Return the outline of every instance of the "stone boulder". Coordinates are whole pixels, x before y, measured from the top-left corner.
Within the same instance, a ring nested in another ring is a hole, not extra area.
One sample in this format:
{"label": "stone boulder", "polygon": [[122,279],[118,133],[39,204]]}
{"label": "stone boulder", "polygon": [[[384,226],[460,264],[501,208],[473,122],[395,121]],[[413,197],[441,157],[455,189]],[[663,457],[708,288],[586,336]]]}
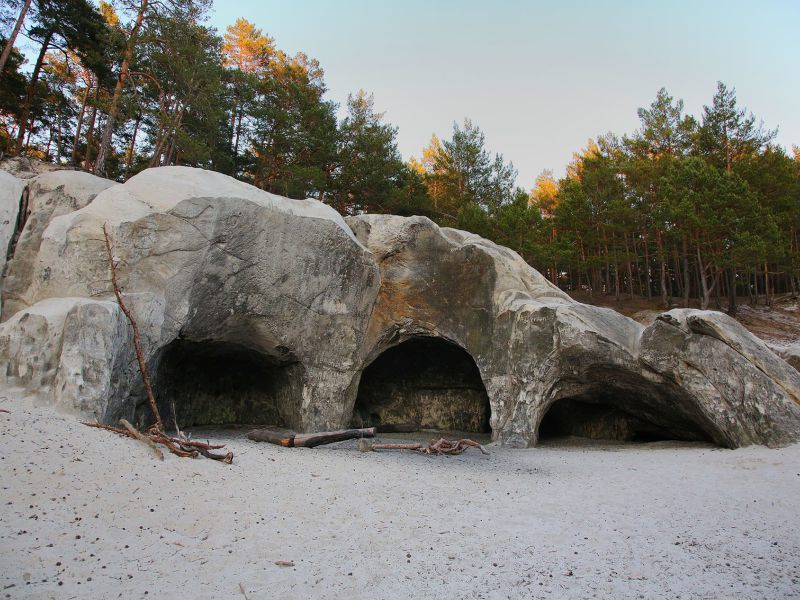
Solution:
{"label": "stone boulder", "polygon": [[[16,275],[3,294],[21,309],[53,298],[113,299],[102,227],[108,227],[122,288],[139,324],[147,360],[162,397],[177,391],[177,409],[184,422],[260,422],[267,416],[288,426],[311,430],[340,424],[345,418],[341,401],[359,367],[358,357],[379,281],[377,269],[368,251],[359,244],[338,213],[317,201],[280,198],[216,173],[180,167],[147,170],[122,185],[110,185],[78,210],[51,217],[43,232],[35,235],[31,224],[30,252],[14,257],[10,272]],[[106,422],[133,415],[145,399],[136,372],[112,372],[115,396],[98,416]],[[87,343],[86,338],[65,336],[61,355],[80,356]],[[5,313],[4,336],[21,337],[18,321]],[[123,335],[112,344],[127,345],[127,337],[110,314],[106,330]],[[15,364],[20,354],[0,350],[0,359]],[[187,369],[187,365],[216,365],[218,372]],[[236,406],[223,402],[227,396],[239,398]],[[55,203],[61,207],[69,202],[63,197]]]}
{"label": "stone boulder", "polygon": [[173,410],[181,425],[228,423],[272,424],[311,431],[357,424],[386,428],[459,429],[488,432],[497,443],[525,448],[552,434],[628,440],[674,439],[705,441],[728,447],[755,443],[779,446],[800,439],[800,375],[736,322],[718,313],[678,310],[663,314],[647,327],[608,309],[576,303],[510,250],[467,232],[444,228],[423,217],[361,215],[344,219],[329,207],[314,200],[291,200],[270,194],[219,174],[177,166],[146,170],[120,186],[78,173],[50,173],[32,179],[33,211],[8,268],[2,291],[6,303],[0,332],[0,378],[61,407],[110,422],[146,416],[143,390],[135,366],[129,326],[112,296],[103,227],[109,232],[121,287],[141,329],[144,352],[163,413],[170,421]]}
{"label": "stone boulder", "polygon": [[733,447],[753,443],[780,445],[796,441],[800,436],[800,424],[797,419],[800,396],[800,374],[777,356],[760,340],[729,316],[719,312],[677,309],[661,315],[642,335],[640,358],[644,364],[680,387],[713,426],[717,444]]}

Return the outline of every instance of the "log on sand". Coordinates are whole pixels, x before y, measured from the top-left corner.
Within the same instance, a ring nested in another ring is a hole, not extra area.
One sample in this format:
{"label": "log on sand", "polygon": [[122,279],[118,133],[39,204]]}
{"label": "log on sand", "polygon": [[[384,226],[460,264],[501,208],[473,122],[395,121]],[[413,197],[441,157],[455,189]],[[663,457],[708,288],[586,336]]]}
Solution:
{"label": "log on sand", "polygon": [[317,446],[352,439],[375,437],[376,429],[374,428],[352,429],[313,433],[298,433],[286,430],[270,428],[254,430],[247,434],[248,439],[259,442],[266,442],[286,447],[301,447],[312,448]]}

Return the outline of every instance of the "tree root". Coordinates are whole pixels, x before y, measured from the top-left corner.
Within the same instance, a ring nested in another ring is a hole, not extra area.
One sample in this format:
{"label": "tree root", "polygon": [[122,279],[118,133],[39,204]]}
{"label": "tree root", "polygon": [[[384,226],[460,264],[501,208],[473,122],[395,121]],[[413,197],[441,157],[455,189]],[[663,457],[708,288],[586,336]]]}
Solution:
{"label": "tree root", "polygon": [[457,455],[462,453],[470,447],[478,449],[483,455],[490,455],[481,444],[468,439],[462,439],[455,441],[451,441],[441,437],[438,441],[432,441],[427,448],[422,449],[419,451],[428,454],[444,454]]}
{"label": "tree root", "polygon": [[83,424],[92,427],[111,431],[120,435],[142,441],[152,447],[161,455],[161,451],[155,446],[159,444],[165,446],[171,453],[181,457],[187,457],[194,458],[201,455],[207,458],[229,464],[233,462],[233,453],[229,451],[225,454],[216,453],[211,451],[224,448],[224,445],[216,445],[192,440],[182,434],[178,436],[171,436],[160,430],[154,425],[143,432],[137,430],[123,418],[120,422],[123,426],[122,428],[95,422],[83,422]]}

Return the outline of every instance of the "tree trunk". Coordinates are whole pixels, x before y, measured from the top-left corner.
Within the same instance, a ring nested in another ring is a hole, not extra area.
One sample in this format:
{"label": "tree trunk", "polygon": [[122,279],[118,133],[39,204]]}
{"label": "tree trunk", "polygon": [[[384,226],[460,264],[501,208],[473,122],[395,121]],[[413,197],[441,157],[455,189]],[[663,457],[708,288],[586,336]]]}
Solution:
{"label": "tree trunk", "polygon": [[88,85],[83,95],[82,102],[77,121],[75,135],[73,141],[73,147],[71,157],[71,163],[76,166],[77,162],[78,148],[79,145],[81,132],[90,90]]}
{"label": "tree trunk", "polygon": [[130,170],[132,165],[132,161],[135,149],[135,144],[142,116],[140,111],[137,115],[133,132],[127,155],[125,170],[123,176],[123,181],[127,181]]}
{"label": "tree trunk", "polygon": [[37,82],[45,56],[54,32],[52,30],[47,32],[42,43],[41,49],[36,61],[27,90],[25,102],[20,120],[20,126],[17,137],[17,145],[16,149],[17,153],[21,152],[23,147],[33,101],[35,94]]}
{"label": "tree trunk", "polygon": [[0,74],[2,74],[6,63],[9,57],[17,36],[25,19],[27,13],[30,7],[31,0],[25,0],[21,8],[20,13],[13,29],[10,34],[2,53],[0,56]]}
{"label": "tree trunk", "polygon": [[56,144],[56,161],[60,166],[62,156],[61,152],[62,148],[62,130],[63,124],[61,111],[59,110],[57,122],[58,124]]}
{"label": "tree trunk", "polygon": [[764,278],[765,302],[766,306],[771,307],[772,303],[771,291],[770,286],[768,265],[765,260],[764,267]]}
{"label": "tree trunk", "polygon": [[756,266],[753,271],[753,283],[755,298],[755,306],[758,306],[759,298],[758,268]]}
{"label": "tree trunk", "polygon": [[376,435],[376,428],[353,429],[313,433],[297,433],[282,429],[259,429],[251,431],[247,435],[248,439],[258,442],[265,442],[285,447],[304,447],[311,448],[321,445],[333,443],[351,439],[372,438]]}
{"label": "tree trunk", "polygon": [[93,143],[93,135],[95,127],[97,112],[97,103],[99,96],[100,88],[99,83],[96,89],[95,87],[94,99],[86,141],[87,148],[86,149],[84,161],[84,169],[91,170],[91,154]]}
{"label": "tree trunk", "polygon": [[626,265],[628,281],[629,290],[629,296],[632,300],[634,297],[633,280],[632,267],[627,232],[624,235],[626,258]]}
{"label": "tree trunk", "polygon": [[702,294],[701,299],[701,310],[707,310],[710,303],[711,296],[714,291],[715,290],[720,279],[720,270],[714,270],[713,281],[709,287],[706,277],[706,271],[714,269],[712,265],[705,265],[703,261],[698,239],[698,244],[696,247],[696,254],[698,263],[697,270],[701,287]]}
{"label": "tree trunk", "polygon": [[682,249],[683,253],[682,257],[684,289],[683,292],[684,307],[689,308],[690,288],[691,287],[688,256],[688,243],[685,234],[682,238]]}
{"label": "tree trunk", "polygon": [[165,165],[171,164],[174,158],[177,148],[177,133],[180,129],[182,125],[182,121],[185,115],[186,109],[185,103],[180,110],[176,121],[172,129],[170,145],[165,157]]}
{"label": "tree trunk", "polygon": [[51,126],[49,129],[49,135],[48,142],[45,149],[44,153],[45,159],[49,161],[49,158],[50,148],[52,144],[53,138],[53,129]]}
{"label": "tree trunk", "polygon": [[652,296],[651,281],[652,281],[651,264],[649,253],[649,245],[647,235],[643,234],[642,240],[645,260],[645,271],[646,297],[650,300]]}
{"label": "tree trunk", "polygon": [[234,158],[237,158],[242,126],[243,108],[239,108],[238,113],[236,129],[235,135]]}
{"label": "tree trunk", "polygon": [[141,0],[135,23],[129,36],[123,60],[108,113],[104,132],[95,167],[95,172],[100,175],[105,175],[105,164],[110,151],[115,123],[123,88],[128,76],[130,63],[132,59],[138,33],[142,25],[149,0]]}
{"label": "tree trunk", "polygon": [[614,269],[615,277],[615,301],[618,302],[620,301],[620,274],[618,257],[616,241],[614,236],[612,234],[611,244],[612,242],[613,252]]}
{"label": "tree trunk", "polygon": [[737,310],[737,305],[736,274],[735,269],[729,267],[726,270],[728,289],[728,305],[727,312],[730,316],[735,317]]}
{"label": "tree trunk", "polygon": [[669,307],[669,297],[667,289],[666,258],[662,235],[660,231],[656,235],[657,246],[659,255],[660,269],[660,284],[663,308],[668,309]]}

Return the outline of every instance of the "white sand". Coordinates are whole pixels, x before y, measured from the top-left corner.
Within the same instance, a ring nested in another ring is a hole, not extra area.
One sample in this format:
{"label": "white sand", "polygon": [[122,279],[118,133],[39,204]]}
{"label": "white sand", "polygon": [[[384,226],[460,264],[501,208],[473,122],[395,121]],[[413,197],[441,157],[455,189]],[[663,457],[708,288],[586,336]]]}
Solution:
{"label": "white sand", "polygon": [[[776,451],[758,447],[734,451],[679,444],[619,445],[552,445],[528,451],[493,449],[489,458],[471,451],[459,457],[430,457],[407,453],[358,453],[349,443],[306,451],[253,443],[234,433],[227,440],[236,457],[233,465],[171,457],[159,463],[142,444],[88,427],[0,391],[0,425],[0,598],[332,598],[775,598],[800,597],[800,445]],[[280,561],[294,561],[294,568],[274,565]]]}

